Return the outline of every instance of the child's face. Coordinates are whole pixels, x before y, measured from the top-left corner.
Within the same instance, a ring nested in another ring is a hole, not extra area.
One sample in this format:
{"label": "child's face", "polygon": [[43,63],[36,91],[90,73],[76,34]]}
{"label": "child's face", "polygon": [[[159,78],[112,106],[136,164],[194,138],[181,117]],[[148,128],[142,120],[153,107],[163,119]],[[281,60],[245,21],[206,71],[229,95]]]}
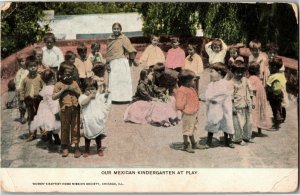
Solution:
{"label": "child's face", "polygon": [[35,57],[37,62],[40,63],[42,62],[43,54],[43,52],[42,51],[38,51],[37,53],[36,51]]}
{"label": "child's face", "polygon": [[220,80],[220,78],[221,78],[219,73],[214,69],[210,69],[210,79],[212,82]]}
{"label": "child's face", "polygon": [[271,59],[273,59],[276,55],[277,57],[277,52],[273,51],[269,51],[268,54],[268,58]]}
{"label": "child's face", "polygon": [[45,41],[47,49],[52,49],[54,45],[54,42],[52,38],[47,38],[49,39],[45,39],[47,40]]}
{"label": "child's face", "polygon": [[24,58],[20,58],[19,60],[18,58],[19,65],[20,67],[26,69],[25,62],[26,64],[26,59]]}
{"label": "child's face", "polygon": [[238,52],[235,50],[230,50],[229,54],[230,52],[230,57],[235,58],[239,57],[238,56]]}
{"label": "child's face", "polygon": [[260,50],[256,48],[251,48],[250,50],[251,52],[254,57],[258,57],[259,55]]}
{"label": "child's face", "polygon": [[179,42],[178,41],[174,41],[173,43],[172,41],[172,48],[177,48],[179,46]]}
{"label": "child's face", "polygon": [[193,47],[191,46],[189,46],[188,49],[189,56],[190,54],[191,56],[195,54],[195,51]]}
{"label": "child's face", "polygon": [[218,53],[222,50],[221,49],[220,45],[213,44],[212,46],[212,50],[216,53]]}
{"label": "child's face", "polygon": [[30,74],[35,74],[37,72],[37,68],[38,68],[36,63],[32,62],[31,61],[28,65],[28,67],[27,67]]}
{"label": "child's face", "polygon": [[100,47],[101,46],[97,45],[92,49],[92,52],[94,55],[97,51],[98,53],[100,49]]}
{"label": "child's face", "polygon": [[114,25],[112,28],[113,33],[115,36],[119,36],[121,33],[121,29],[118,25]]}
{"label": "child's face", "polygon": [[241,80],[244,75],[244,71],[240,69],[238,69],[234,71],[233,74],[235,79],[237,80]]}
{"label": "child's face", "polygon": [[67,61],[73,64],[75,63],[75,56],[74,55],[68,60]]}
{"label": "child's face", "polygon": [[71,83],[73,80],[73,70],[71,69],[66,69],[63,74],[62,80],[67,83]]}
{"label": "child's face", "polygon": [[86,51],[82,51],[77,54],[79,55],[81,59],[85,59],[86,57]]}
{"label": "child's face", "polygon": [[151,41],[151,43],[153,46],[157,46],[159,41],[158,37],[154,37]]}

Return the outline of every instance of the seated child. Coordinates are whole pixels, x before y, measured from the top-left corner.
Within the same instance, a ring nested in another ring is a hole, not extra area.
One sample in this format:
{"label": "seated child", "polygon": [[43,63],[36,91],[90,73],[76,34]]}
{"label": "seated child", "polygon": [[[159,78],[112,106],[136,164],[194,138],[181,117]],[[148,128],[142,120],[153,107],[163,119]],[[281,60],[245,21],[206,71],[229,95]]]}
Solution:
{"label": "seated child", "polygon": [[105,95],[99,92],[98,87],[97,81],[90,78],[86,79],[86,87],[84,93],[80,95],[78,101],[81,107],[83,121],[83,125],[85,141],[85,149],[82,157],[88,157],[90,153],[90,145],[91,139],[95,139],[97,146],[97,152],[100,157],[104,155],[101,141],[106,135],[107,128],[106,127],[106,123],[108,115],[109,110],[111,105],[111,101],[109,97],[105,97]]}
{"label": "seated child", "polygon": [[150,42],[151,40],[151,44],[145,49],[140,58],[140,63],[143,67],[148,68],[152,70],[154,65],[158,63],[164,63],[165,61],[165,57],[163,51],[158,47],[159,37],[154,35],[151,35]]}
{"label": "seated child", "polygon": [[30,131],[33,132],[37,130],[37,129],[41,129],[46,132],[47,136],[47,140],[50,144],[53,143],[52,136],[52,134],[55,140],[54,143],[56,145],[60,145],[61,143],[58,133],[60,132],[61,125],[60,122],[57,117],[59,114],[60,110],[59,105],[59,101],[57,100],[52,100],[52,96],[54,88],[55,80],[55,76],[53,71],[49,69],[46,69],[42,74],[42,79],[46,84],[39,93],[39,95],[44,98],[43,99],[40,103],[38,108],[37,113],[32,122],[30,127]]}

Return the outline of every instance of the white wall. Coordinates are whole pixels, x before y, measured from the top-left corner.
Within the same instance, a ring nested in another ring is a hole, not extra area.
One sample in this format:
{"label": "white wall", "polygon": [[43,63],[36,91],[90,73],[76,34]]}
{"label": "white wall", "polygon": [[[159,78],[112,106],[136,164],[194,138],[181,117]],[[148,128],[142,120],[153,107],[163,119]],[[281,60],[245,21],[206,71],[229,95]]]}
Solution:
{"label": "white wall", "polygon": [[116,13],[114,14],[100,14],[78,15],[58,16],[54,16],[54,20],[50,23],[49,27],[51,28],[53,33],[57,36],[58,39],[76,39],[76,34],[108,34],[112,33],[112,23],[119,22],[122,26],[123,31],[126,35],[126,31],[130,33],[137,32],[141,35],[142,27],[142,20],[141,16],[137,13]]}

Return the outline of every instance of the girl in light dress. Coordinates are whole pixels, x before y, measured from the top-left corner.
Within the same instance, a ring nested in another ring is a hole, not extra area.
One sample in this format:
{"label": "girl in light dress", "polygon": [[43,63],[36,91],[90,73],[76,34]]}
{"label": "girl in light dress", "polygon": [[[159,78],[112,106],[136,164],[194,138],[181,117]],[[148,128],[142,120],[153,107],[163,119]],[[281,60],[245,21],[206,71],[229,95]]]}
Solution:
{"label": "girl in light dress", "polygon": [[214,64],[212,63],[220,62],[224,63],[225,58],[227,50],[227,46],[223,41],[222,39],[213,39],[215,40],[211,41],[205,45],[205,50],[207,53],[209,57],[209,64]]}
{"label": "girl in light dress", "polygon": [[259,78],[259,73],[260,68],[259,64],[255,62],[251,62],[249,66],[248,71],[250,76],[248,79],[251,85],[253,92],[253,100],[255,107],[252,112],[252,126],[253,128],[257,128],[258,132],[256,136],[257,137],[262,137],[266,136],[266,135],[262,133],[262,129],[269,129],[272,127],[271,114],[268,110],[269,103],[268,103],[265,89],[262,84],[260,79]]}
{"label": "girl in light dress", "polygon": [[233,122],[232,115],[232,104],[233,86],[231,82],[224,78],[227,73],[227,69],[225,65],[219,62],[220,63],[214,63],[211,67],[210,76],[212,81],[208,85],[205,95],[207,110],[207,120],[206,124],[205,129],[208,133],[206,144],[206,148],[212,147],[212,142],[213,134],[220,130],[224,132],[225,144],[227,147],[234,148],[234,146],[231,139],[232,139],[234,132]]}
{"label": "girl in light dress", "polygon": [[111,100],[109,96],[105,97],[105,94],[99,92],[98,87],[97,81],[92,78],[88,78],[86,81],[86,88],[83,94],[80,95],[78,101],[81,107],[83,123],[84,134],[85,140],[85,149],[82,157],[88,157],[90,153],[90,145],[91,139],[95,139],[97,146],[97,153],[100,157],[104,155],[104,151],[102,145],[102,139],[107,136],[107,130],[106,125],[107,119],[111,104]]}
{"label": "girl in light dress", "polygon": [[168,127],[172,125],[176,125],[180,116],[180,113],[176,111],[175,106],[175,99],[173,96],[169,96],[166,88],[162,87],[155,86],[152,82],[152,73],[148,74],[148,70],[142,70],[140,73],[140,78],[136,93],[133,98],[133,102],[127,108],[124,115],[124,121],[131,122],[139,124],[145,124],[149,123],[155,126],[159,126]]}
{"label": "girl in light dress", "polygon": [[46,84],[39,93],[39,95],[43,97],[43,99],[40,103],[38,109],[37,114],[32,122],[30,126],[30,131],[33,132],[40,128],[47,132],[47,139],[51,144],[52,142],[52,133],[55,140],[54,139],[54,144],[56,145],[60,145],[61,143],[59,136],[59,134],[61,127],[61,123],[59,120],[59,113],[60,109],[58,100],[53,100],[52,97],[55,81],[55,76],[53,71],[48,69],[42,73],[42,79]]}

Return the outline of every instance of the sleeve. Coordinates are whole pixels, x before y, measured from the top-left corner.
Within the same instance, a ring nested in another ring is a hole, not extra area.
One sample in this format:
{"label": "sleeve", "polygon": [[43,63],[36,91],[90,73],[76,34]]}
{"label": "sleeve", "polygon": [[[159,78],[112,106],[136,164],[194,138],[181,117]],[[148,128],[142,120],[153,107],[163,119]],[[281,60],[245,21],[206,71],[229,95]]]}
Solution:
{"label": "sleeve", "polygon": [[16,85],[16,89],[18,90],[20,86],[20,77],[19,72],[21,71],[18,70],[14,79],[14,81]]}
{"label": "sleeve", "polygon": [[146,89],[146,88],[145,84],[139,84],[137,88],[138,95],[142,98],[141,99],[148,101],[151,101],[152,99],[152,98],[149,93]]}
{"label": "sleeve", "polygon": [[146,62],[148,58],[149,54],[149,45],[144,51],[141,56],[140,58],[140,62]]}
{"label": "sleeve", "polygon": [[62,52],[60,48],[57,47],[57,56],[58,58],[56,66],[58,67],[59,70],[60,65],[64,60],[63,52]]}
{"label": "sleeve", "polygon": [[282,86],[278,80],[275,80],[272,84],[271,88],[272,88],[273,93],[276,95],[278,95],[282,93],[282,88],[283,90]]}
{"label": "sleeve", "polygon": [[136,49],[134,47],[131,43],[128,37],[124,36],[122,40],[123,40],[123,46],[125,50],[129,53],[136,53]]}
{"label": "sleeve", "polygon": [[26,78],[21,81],[20,90],[20,101],[24,101],[25,91],[26,82]]}
{"label": "sleeve", "polygon": [[251,97],[255,96],[254,95],[253,92],[253,88],[251,84],[248,79],[246,79],[247,89]]}
{"label": "sleeve", "polygon": [[211,41],[205,45],[205,50],[208,55],[210,55],[212,51],[211,47],[212,41]]}
{"label": "sleeve", "polygon": [[82,94],[81,90],[79,86],[76,81],[73,81],[73,84],[75,92],[80,95],[81,94]]}
{"label": "sleeve", "polygon": [[159,51],[158,49],[159,53],[159,57],[158,55],[159,61],[160,59],[162,63],[165,63],[165,56],[162,50],[160,50],[162,49],[158,47]]}
{"label": "sleeve", "polygon": [[184,92],[183,92],[179,90],[176,92],[175,98],[176,100],[175,106],[176,104],[176,109],[179,110],[184,110],[187,100],[185,95]]}
{"label": "sleeve", "polygon": [[180,57],[181,63],[180,62],[181,67],[183,67],[185,63],[185,53],[183,49],[181,49]]}
{"label": "sleeve", "polygon": [[78,102],[81,107],[83,106],[82,103],[83,101],[87,99],[87,96],[85,94],[81,94],[78,99]]}
{"label": "sleeve", "polygon": [[227,50],[227,46],[225,42],[221,39],[220,39],[222,43],[222,52],[226,54]]}

